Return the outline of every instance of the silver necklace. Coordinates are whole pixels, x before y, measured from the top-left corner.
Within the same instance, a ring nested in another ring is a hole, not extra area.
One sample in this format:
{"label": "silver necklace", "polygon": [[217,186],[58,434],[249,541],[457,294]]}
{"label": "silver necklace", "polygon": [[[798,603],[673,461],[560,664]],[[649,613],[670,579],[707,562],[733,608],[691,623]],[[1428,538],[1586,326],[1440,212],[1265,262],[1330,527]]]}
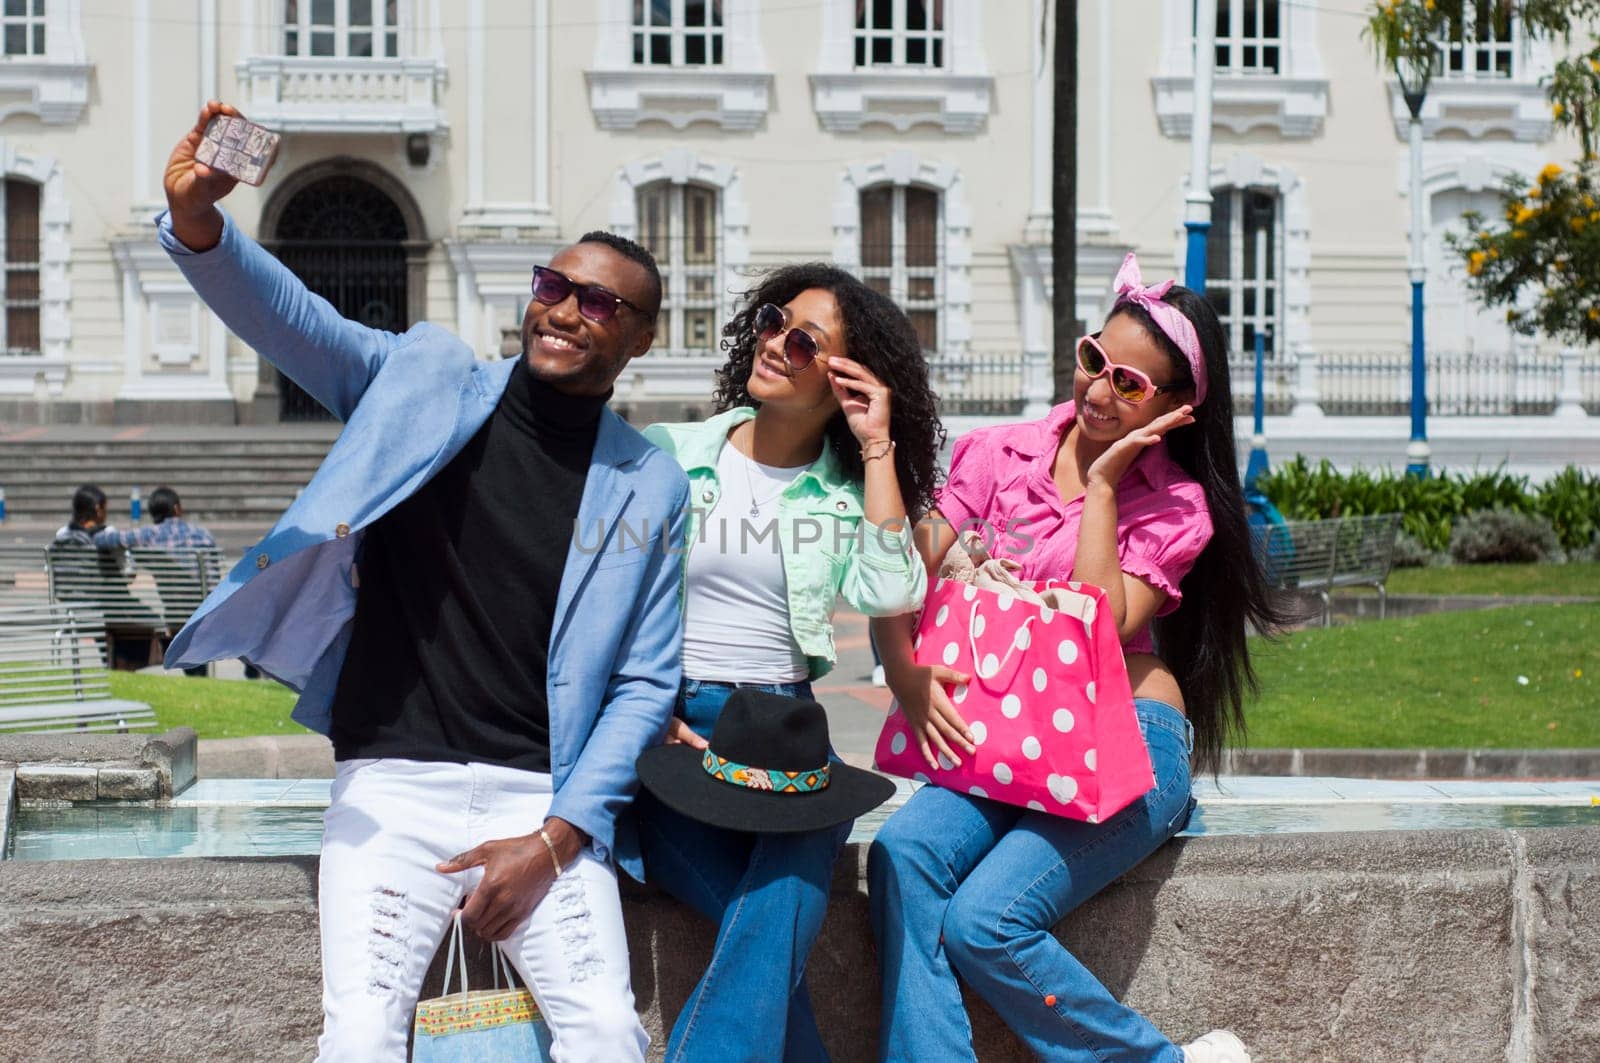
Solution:
{"label": "silver necklace", "polygon": [[762,507],[780,497],[787,488],[788,484],[781,485],[776,493],[763,500],[757,499],[750,467],[756,463],[753,457],[746,457],[740,453],[743,462],[744,472],[751,499],[751,504],[749,512],[749,517],[758,517]]}

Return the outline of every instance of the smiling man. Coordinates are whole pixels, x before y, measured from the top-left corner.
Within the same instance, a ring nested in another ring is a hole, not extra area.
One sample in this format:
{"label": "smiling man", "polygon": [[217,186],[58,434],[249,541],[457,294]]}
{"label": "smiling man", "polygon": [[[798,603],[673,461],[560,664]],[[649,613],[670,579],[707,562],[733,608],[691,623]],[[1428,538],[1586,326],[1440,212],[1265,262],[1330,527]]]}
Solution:
{"label": "smiling man", "polygon": [[209,103],[168,161],[160,239],[197,292],[234,332],[347,424],[312,483],[173,640],[168,667],[240,656],[301,693],[294,718],[331,736],[338,765],[324,832],[319,882],[325,1018],[321,1060],[404,1060],[410,1018],[424,973],[459,904],[466,924],[501,944],[530,986],[553,1033],[555,1059],[608,1061],[642,1059],[647,1040],[634,1010],[614,864],[637,868],[637,844],[616,826],[636,787],[635,758],[663,734],[679,684],[679,556],[688,483],[679,468],[605,406],[622,367],[650,348],[662,284],[650,253],[620,236],[592,232],[535,270],[520,359],[482,364],[461,340],[427,323],[395,335],[346,321],[216,209],[235,182],[193,158],[208,120],[233,108]]}

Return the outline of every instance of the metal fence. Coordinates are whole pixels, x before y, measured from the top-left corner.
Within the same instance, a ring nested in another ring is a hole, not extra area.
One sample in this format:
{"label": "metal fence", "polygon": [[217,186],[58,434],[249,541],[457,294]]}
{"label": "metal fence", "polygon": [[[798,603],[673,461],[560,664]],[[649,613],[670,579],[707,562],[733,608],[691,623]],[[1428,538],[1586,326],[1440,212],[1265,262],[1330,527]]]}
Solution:
{"label": "metal fence", "polygon": [[[1411,359],[1408,351],[1330,351],[1303,359],[1293,353],[1269,353],[1263,367],[1264,413],[1274,416],[1289,414],[1298,401],[1311,401],[1329,416],[1403,416],[1409,413],[1411,394]],[[1560,353],[1525,350],[1496,353],[1437,352],[1427,355],[1427,387],[1430,416],[1547,416],[1555,411],[1563,384]],[[1020,352],[972,352],[930,355],[930,377],[943,415],[1019,416],[1029,398],[1027,358]],[[1230,358],[1230,374],[1236,415],[1249,417],[1254,411],[1254,360],[1248,353]],[[1592,415],[1600,415],[1600,356],[1584,353],[1578,375],[1581,406]],[[1044,364],[1035,383],[1049,399],[1049,366]]]}
{"label": "metal fence", "polygon": [[[1267,416],[1287,415],[1293,406],[1296,363],[1292,357],[1282,352],[1269,352],[1264,359],[1263,374],[1263,403]],[[1230,355],[1229,372],[1233,395],[1234,413],[1238,416],[1253,416],[1255,404],[1254,383],[1254,358],[1251,352]]]}
{"label": "metal fence", "polygon": [[929,357],[931,386],[938,397],[941,415],[1014,416],[1021,414],[1025,404],[1025,356],[1020,352],[937,354]]}
{"label": "metal fence", "polygon": [[[1435,416],[1543,416],[1554,412],[1561,383],[1561,356],[1555,352],[1516,351],[1496,353],[1437,352],[1426,355],[1428,413]],[[1328,415],[1400,416],[1409,413],[1412,390],[1410,353],[1392,352],[1323,352],[1319,357],[1318,387],[1320,407]],[[1586,357],[1580,367],[1581,403],[1589,414],[1600,414],[1600,358]]]}
{"label": "metal fence", "polygon": [[[1408,413],[1411,395],[1411,360],[1408,351],[1269,353],[1263,367],[1263,395],[1266,415],[1287,415],[1300,402],[1314,404],[1329,416],[1403,416]],[[1564,385],[1562,354],[1525,349],[1494,354],[1439,352],[1427,356],[1427,384],[1430,416],[1546,416],[1555,412]],[[1031,360],[1022,351],[977,351],[929,355],[930,380],[943,416],[1018,417],[1031,400],[1048,403],[1052,381],[1048,355]],[[1254,411],[1254,361],[1248,353],[1229,359],[1235,414],[1249,417]],[[1577,388],[1581,405],[1590,415],[1600,415],[1600,355],[1583,353],[1578,362]],[[644,372],[666,368],[665,358],[645,359]]]}

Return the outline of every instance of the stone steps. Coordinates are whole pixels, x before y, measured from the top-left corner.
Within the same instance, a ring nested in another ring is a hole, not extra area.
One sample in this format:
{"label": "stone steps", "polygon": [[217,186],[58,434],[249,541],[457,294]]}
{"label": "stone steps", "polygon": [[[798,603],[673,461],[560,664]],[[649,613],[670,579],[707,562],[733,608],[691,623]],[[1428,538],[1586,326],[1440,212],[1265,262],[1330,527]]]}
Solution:
{"label": "stone steps", "polygon": [[137,487],[145,499],[155,486],[168,483],[180,493],[189,516],[199,522],[272,523],[310,480],[326,454],[332,440],[288,437],[282,439],[222,437],[177,440],[8,442],[0,445],[0,486],[5,489],[7,519],[21,523],[46,523],[66,520],[72,494],[80,484],[94,483],[108,494],[112,522],[127,523],[130,493]]}

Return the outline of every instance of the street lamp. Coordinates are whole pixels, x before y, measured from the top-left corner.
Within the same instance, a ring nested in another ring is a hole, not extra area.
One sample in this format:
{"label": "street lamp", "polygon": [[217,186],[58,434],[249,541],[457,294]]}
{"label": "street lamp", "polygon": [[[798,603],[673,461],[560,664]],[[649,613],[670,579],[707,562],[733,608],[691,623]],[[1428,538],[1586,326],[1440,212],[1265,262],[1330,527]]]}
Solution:
{"label": "street lamp", "polygon": [[1206,286],[1208,236],[1212,221],[1212,196],[1210,190],[1210,157],[1215,71],[1215,48],[1217,0],[1197,0],[1195,7],[1193,106],[1191,133],[1191,165],[1189,185],[1185,199],[1185,224],[1187,239],[1184,284],[1197,293],[1204,293]]}
{"label": "street lamp", "polygon": [[1253,432],[1246,473],[1245,484],[1247,491],[1255,491],[1257,478],[1268,471],[1269,466],[1264,429],[1264,368],[1266,333],[1258,329],[1255,334],[1254,353],[1254,381]]}
{"label": "street lamp", "polygon": [[1425,301],[1424,288],[1426,273],[1422,171],[1423,129],[1421,114],[1435,65],[1435,44],[1424,40],[1418,48],[1396,56],[1394,66],[1403,97],[1411,115],[1409,126],[1411,221],[1409,274],[1412,288],[1412,368],[1411,435],[1407,450],[1407,475],[1425,478],[1428,474],[1430,454],[1426,431]]}

